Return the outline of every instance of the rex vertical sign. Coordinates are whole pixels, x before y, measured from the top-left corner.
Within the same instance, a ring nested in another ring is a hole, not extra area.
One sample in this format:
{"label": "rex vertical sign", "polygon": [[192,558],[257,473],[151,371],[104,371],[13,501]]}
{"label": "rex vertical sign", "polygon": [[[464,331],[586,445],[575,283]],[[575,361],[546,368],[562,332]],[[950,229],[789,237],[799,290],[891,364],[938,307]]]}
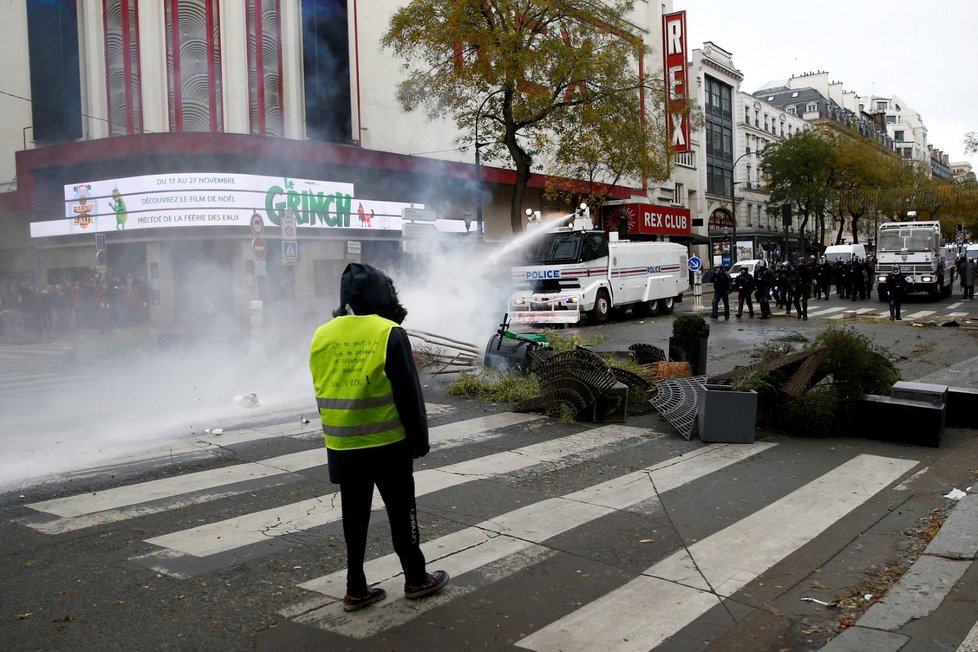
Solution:
{"label": "rex vertical sign", "polygon": [[666,111],[669,134],[672,151],[678,153],[691,151],[687,104],[689,90],[686,39],[686,11],[682,11],[663,15],[663,50],[666,91]]}

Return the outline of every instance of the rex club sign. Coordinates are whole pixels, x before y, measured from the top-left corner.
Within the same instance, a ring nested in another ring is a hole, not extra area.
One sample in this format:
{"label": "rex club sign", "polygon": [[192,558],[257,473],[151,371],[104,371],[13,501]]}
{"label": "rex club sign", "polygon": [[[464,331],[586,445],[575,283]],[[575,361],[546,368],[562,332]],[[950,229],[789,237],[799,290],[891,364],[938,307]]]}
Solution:
{"label": "rex club sign", "polygon": [[604,214],[603,225],[606,232],[616,231],[621,232],[620,225],[627,220],[628,224],[627,234],[631,235],[684,236],[691,236],[691,222],[689,209],[671,206],[663,206],[646,203],[629,203],[615,206],[607,207]]}
{"label": "rex club sign", "polygon": [[673,153],[691,152],[687,104],[689,94],[686,37],[686,11],[681,11],[663,15],[663,48],[665,88],[666,94],[665,105],[670,143]]}

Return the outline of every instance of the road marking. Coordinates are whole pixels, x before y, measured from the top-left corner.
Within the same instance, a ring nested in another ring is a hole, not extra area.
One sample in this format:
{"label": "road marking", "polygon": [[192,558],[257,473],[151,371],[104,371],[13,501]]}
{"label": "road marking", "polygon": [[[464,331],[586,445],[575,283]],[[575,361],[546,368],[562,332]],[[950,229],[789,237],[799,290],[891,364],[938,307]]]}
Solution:
{"label": "road marking", "polygon": [[534,650],[650,650],[738,591],[761,574],[816,537],[837,521],[913,468],[917,461],[862,454],[766,507],[650,567],[638,578],[515,643],[517,647]]}
{"label": "road marking", "polygon": [[830,314],[847,310],[843,307],[833,307],[822,310],[818,310],[813,312],[811,307],[809,307],[808,314],[809,318],[813,317]]}
{"label": "road marking", "polygon": [[[38,512],[54,515],[57,519],[34,522],[24,521],[25,525],[49,534],[61,533],[201,503],[245,492],[248,488],[235,489],[231,488],[182,500],[172,500],[195,492],[203,492],[238,483],[283,476],[327,464],[325,446],[254,462],[197,472],[100,491],[33,503],[26,506]],[[484,438],[487,431],[505,428],[543,418],[542,415],[505,412],[437,426],[430,429],[429,438],[433,446],[444,448],[466,444],[474,437]],[[220,440],[224,445],[255,439],[255,431],[237,431]],[[168,500],[172,502],[152,505],[148,503]],[[265,432],[266,439],[273,436]]]}
{"label": "road marking", "polygon": [[[776,445],[772,443],[756,443],[749,445],[713,445],[563,496],[538,502],[431,541],[422,544],[426,559],[448,569],[457,578],[464,573],[498,564],[489,581],[496,581],[519,571],[553,553],[540,544],[551,538],[611,513],[628,508],[753,456]],[[305,601],[281,615],[295,618],[299,622],[356,638],[365,638],[393,626],[404,624],[444,600],[407,607],[399,603],[403,595],[403,577],[398,556],[391,554],[370,561],[365,566],[366,576],[388,591],[388,600],[372,610],[370,619],[342,617],[341,601],[345,591],[346,569],[307,581],[298,587],[324,595],[325,599]],[[471,583],[452,587],[469,586],[447,597],[451,599],[476,588]]]}
{"label": "road marking", "polygon": [[[322,526],[340,520],[341,516],[338,491],[330,494],[148,539],[147,543],[188,555],[204,557]],[[428,469],[415,473],[416,495],[420,496],[480,479],[486,479],[545,463],[570,462],[569,458],[599,454],[601,449],[628,439],[648,436],[648,429],[617,425],[609,425],[568,436],[443,467]],[[372,509],[383,509],[382,499],[375,493]]]}
{"label": "road marking", "polygon": [[937,311],[929,310],[922,310],[908,315],[904,315],[902,319],[909,320],[921,319],[935,314]]}

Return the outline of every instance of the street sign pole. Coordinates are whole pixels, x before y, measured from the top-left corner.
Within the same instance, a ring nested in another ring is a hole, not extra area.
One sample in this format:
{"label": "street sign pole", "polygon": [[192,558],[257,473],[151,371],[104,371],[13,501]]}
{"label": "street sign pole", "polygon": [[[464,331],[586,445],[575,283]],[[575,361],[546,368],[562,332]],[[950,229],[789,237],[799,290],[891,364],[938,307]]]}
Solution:
{"label": "street sign pole", "polygon": [[704,311],[705,307],[702,304],[702,262],[700,258],[696,256],[691,256],[688,261],[688,269],[692,272],[693,280],[693,288],[694,304],[691,311],[697,312]]}

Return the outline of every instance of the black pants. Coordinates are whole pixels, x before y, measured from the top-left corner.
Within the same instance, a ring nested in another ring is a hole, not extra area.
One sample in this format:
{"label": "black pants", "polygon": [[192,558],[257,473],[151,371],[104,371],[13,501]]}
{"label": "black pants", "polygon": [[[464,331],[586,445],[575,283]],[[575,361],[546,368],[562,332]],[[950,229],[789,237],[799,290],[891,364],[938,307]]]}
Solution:
{"label": "black pants", "polygon": [[[793,298],[794,305],[798,318],[807,320],[807,313],[809,296],[807,292],[803,292],[799,293],[794,293]],[[790,314],[790,305],[787,313]]]}
{"label": "black pants", "polygon": [[[420,538],[416,517],[416,507],[413,475],[409,470],[395,475],[376,480],[376,484],[386,508],[394,549],[400,560],[407,584],[422,584],[425,580],[425,559],[420,547]],[[347,550],[347,594],[358,596],[366,594],[368,587],[363,567],[364,563],[374,484],[372,481],[340,483],[343,529]]]}
{"label": "black pants", "polygon": [[891,292],[889,297],[890,319],[901,320],[901,299],[893,292]]}
{"label": "black pants", "polygon": [[729,297],[727,293],[722,293],[714,292],[714,295],[712,303],[712,317],[718,318],[719,305],[722,300],[724,307],[724,314],[725,318],[729,319]]}
{"label": "black pants", "polygon": [[738,293],[738,317],[742,316],[744,307],[746,302],[750,316],[753,317],[754,313],[754,309],[752,299],[749,291],[745,293],[742,292]]}

